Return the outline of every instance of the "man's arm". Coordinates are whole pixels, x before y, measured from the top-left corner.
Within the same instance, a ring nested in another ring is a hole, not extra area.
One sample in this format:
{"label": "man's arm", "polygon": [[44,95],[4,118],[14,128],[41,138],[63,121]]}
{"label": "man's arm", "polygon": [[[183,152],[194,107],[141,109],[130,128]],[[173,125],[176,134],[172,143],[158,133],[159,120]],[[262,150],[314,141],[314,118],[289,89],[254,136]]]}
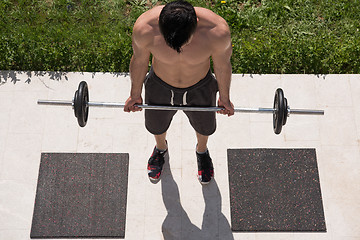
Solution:
{"label": "man's arm", "polygon": [[231,37],[229,28],[227,24],[223,23],[218,29],[214,29],[215,35],[212,50],[213,48],[212,57],[214,68],[215,75],[218,82],[219,92],[219,98],[218,105],[226,109],[218,112],[230,116],[234,114],[234,109],[233,105],[230,100],[230,88],[232,72],[231,60],[232,50]]}
{"label": "man's arm", "polygon": [[133,111],[132,112],[141,110],[141,109],[133,105],[138,104],[142,104],[142,98],[141,96],[143,84],[145,77],[148,71],[148,66],[149,62],[150,52],[147,48],[147,39],[144,35],[144,27],[139,23],[135,23],[133,31],[132,42],[133,51],[133,55],[130,62],[130,67],[129,72],[130,70],[131,85],[130,96],[127,100],[124,107],[124,111],[127,112]]}

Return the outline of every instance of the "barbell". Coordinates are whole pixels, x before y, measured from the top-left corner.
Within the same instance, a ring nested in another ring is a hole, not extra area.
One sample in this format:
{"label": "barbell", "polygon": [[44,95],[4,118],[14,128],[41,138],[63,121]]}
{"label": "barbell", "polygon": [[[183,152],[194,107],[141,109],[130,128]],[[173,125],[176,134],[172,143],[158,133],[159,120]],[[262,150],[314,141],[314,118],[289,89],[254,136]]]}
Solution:
{"label": "barbell", "polygon": [[[88,121],[89,107],[123,108],[126,104],[113,102],[89,102],[89,92],[87,83],[83,81],[80,83],[72,101],[54,100],[38,100],[37,104],[45,105],[72,106],[76,118],[80,127],[84,127]],[[282,89],[278,88],[275,93],[273,108],[234,108],[234,112],[251,113],[269,113],[273,114],[273,127],[275,134],[280,134],[283,125],[285,125],[290,114],[305,115],[324,115],[324,110],[296,109],[291,109],[286,98]],[[200,107],[168,106],[150,105],[144,104],[146,105],[135,105],[143,109],[164,110],[172,110],[195,111],[217,111],[224,110],[224,108],[218,107]]]}

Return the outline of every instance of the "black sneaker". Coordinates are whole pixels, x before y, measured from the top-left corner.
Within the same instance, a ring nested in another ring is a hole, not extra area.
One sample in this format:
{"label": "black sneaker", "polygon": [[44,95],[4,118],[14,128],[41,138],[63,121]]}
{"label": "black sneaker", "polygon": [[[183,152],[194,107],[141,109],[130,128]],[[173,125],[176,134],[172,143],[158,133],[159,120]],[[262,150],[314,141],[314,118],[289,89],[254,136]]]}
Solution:
{"label": "black sneaker", "polygon": [[163,151],[159,151],[155,146],[154,150],[148,162],[147,168],[148,170],[148,175],[151,180],[159,180],[160,177],[162,172],[163,166],[165,162],[164,157],[167,152],[167,150]]}
{"label": "black sneaker", "polygon": [[200,154],[196,152],[197,157],[198,171],[198,180],[199,180],[201,184],[207,184],[210,182],[214,175],[214,170],[211,157],[210,157],[208,149],[205,153],[201,154]]}

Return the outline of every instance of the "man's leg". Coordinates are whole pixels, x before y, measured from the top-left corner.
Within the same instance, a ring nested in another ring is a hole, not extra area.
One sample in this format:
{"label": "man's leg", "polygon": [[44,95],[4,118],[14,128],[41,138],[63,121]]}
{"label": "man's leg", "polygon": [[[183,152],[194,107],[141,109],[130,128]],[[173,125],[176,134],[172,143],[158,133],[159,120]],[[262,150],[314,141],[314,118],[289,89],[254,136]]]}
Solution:
{"label": "man's leg", "polygon": [[203,135],[197,132],[196,131],[197,141],[197,152],[201,153],[206,151],[207,149],[208,136]]}
{"label": "man's leg", "polygon": [[166,132],[160,135],[154,135],[156,142],[156,148],[160,150],[165,150],[167,149],[166,136]]}

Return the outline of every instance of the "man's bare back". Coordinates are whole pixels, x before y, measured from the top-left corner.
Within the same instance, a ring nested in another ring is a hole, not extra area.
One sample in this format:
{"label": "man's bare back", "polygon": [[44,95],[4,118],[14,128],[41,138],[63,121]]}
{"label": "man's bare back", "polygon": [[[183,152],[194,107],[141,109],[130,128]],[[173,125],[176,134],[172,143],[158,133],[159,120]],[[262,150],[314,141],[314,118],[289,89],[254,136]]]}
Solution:
{"label": "man's bare back", "polygon": [[179,53],[168,46],[160,32],[158,23],[160,12],[164,6],[158,6],[146,12],[140,16],[134,26],[134,33],[133,41],[140,47],[147,49],[152,55],[152,61],[154,72],[165,82],[172,86],[180,88],[185,88],[195,84],[206,76],[210,67],[210,57],[214,55],[218,51],[231,51],[230,31],[227,24],[224,19],[207,9],[203,8],[195,7],[196,14],[198,19],[198,23],[197,28],[192,38],[182,48],[182,52]]}
{"label": "man's bare back", "polygon": [[152,55],[152,63],[154,72],[161,80],[174,87],[185,88],[194,85],[206,76],[210,68],[210,56],[213,62],[214,72],[218,83],[219,95],[218,105],[226,109],[218,112],[229,116],[234,115],[234,108],[230,100],[230,88],[232,69],[230,60],[232,53],[231,37],[230,30],[225,20],[208,9],[197,7],[194,8],[197,19],[197,25],[195,31],[186,43],[181,47],[182,51],[180,53],[168,46],[163,35],[160,30],[159,22],[159,18],[164,6],[157,6],[141,15],[137,20],[134,26],[132,38],[133,55],[130,64],[131,88],[130,95],[125,104],[124,111],[128,112],[141,111],[135,104],[142,104],[142,99],[141,95],[143,85],[148,69],[150,56]]}

